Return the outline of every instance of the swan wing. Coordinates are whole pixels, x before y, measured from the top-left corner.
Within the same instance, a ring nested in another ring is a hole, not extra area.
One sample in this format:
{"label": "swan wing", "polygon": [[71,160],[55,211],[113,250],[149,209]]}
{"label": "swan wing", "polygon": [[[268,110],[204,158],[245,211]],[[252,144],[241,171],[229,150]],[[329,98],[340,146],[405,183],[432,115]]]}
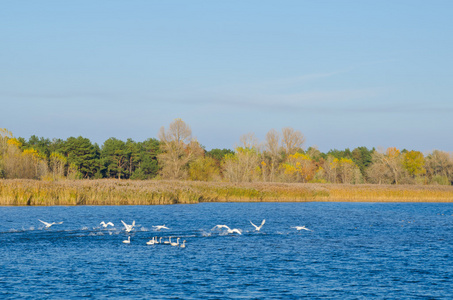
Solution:
{"label": "swan wing", "polygon": [[256,230],[258,230],[258,226],[257,226],[253,223],[250,221],[251,225],[253,225],[254,226]]}
{"label": "swan wing", "polygon": [[229,230],[231,229],[227,226],[225,225],[216,225],[212,230],[216,228],[220,228],[218,229],[223,228],[225,228]]}
{"label": "swan wing", "polygon": [[261,227],[264,225],[266,220],[264,218],[260,226]]}
{"label": "swan wing", "polygon": [[129,225],[125,223],[125,222],[121,220],[121,222],[122,222],[124,226],[126,231],[128,231],[128,232],[132,230],[133,225]]}
{"label": "swan wing", "polygon": [[50,226],[53,225],[49,223],[41,220],[39,219],[38,218],[39,221],[43,223],[43,224],[47,226]]}

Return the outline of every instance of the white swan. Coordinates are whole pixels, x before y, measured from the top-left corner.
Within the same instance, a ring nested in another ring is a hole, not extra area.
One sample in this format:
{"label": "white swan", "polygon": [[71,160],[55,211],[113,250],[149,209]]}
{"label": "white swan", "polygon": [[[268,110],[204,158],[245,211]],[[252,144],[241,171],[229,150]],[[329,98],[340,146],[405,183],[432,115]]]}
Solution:
{"label": "white swan", "polygon": [[171,236],[170,236],[168,241],[164,241],[164,244],[171,244]]}
{"label": "white swan", "polygon": [[149,241],[145,243],[148,245],[154,245],[156,242],[154,238],[154,237]]}
{"label": "white swan", "polygon": [[125,222],[121,220],[122,224],[125,226],[125,230],[126,232],[130,232],[133,228],[135,225],[135,219],[131,225],[126,224]]}
{"label": "white swan", "polygon": [[304,226],[294,226],[296,227],[292,227],[290,228],[294,228],[299,231],[302,230],[312,231],[312,230],[307,228]]}
{"label": "white swan", "polygon": [[106,227],[110,226],[114,226],[115,225],[111,222],[106,223],[103,221],[99,224],[103,226],[102,227],[106,228]]}
{"label": "white swan", "polygon": [[265,223],[265,219],[264,218],[260,226],[258,226],[254,224],[250,221],[251,224],[255,227],[256,231],[260,231],[260,230]]}
{"label": "white swan", "polygon": [[180,246],[180,248],[184,248],[187,246],[185,244],[186,240],[183,240],[183,242]]}
{"label": "white swan", "polygon": [[179,246],[179,242],[180,238],[178,236],[177,241],[176,243],[172,243],[169,245],[174,246]]}
{"label": "white swan", "polygon": [[162,229],[170,229],[164,225],[166,224],[163,225],[153,226],[157,231],[160,231]]}
{"label": "white swan", "polygon": [[46,229],[50,228],[52,225],[56,224],[58,225],[64,223],[62,222],[51,222],[53,223],[44,222],[44,221],[37,219],[44,224]]}
{"label": "white swan", "polygon": [[130,237],[129,235],[127,240],[123,240],[123,243],[128,244],[130,244]]}
{"label": "white swan", "polygon": [[243,234],[241,232],[241,230],[234,228],[235,229],[231,229],[226,225],[217,225],[212,229],[218,228],[220,228],[218,229],[223,228],[227,229],[227,232],[230,233],[238,233],[239,235]]}

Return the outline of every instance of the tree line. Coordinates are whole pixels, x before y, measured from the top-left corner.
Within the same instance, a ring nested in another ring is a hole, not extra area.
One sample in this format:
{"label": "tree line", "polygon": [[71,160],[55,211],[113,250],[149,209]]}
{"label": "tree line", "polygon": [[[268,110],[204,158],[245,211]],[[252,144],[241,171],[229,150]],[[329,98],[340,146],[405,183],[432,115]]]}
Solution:
{"label": "tree line", "polygon": [[321,152],[315,147],[304,148],[305,138],[301,132],[289,127],[284,128],[279,131],[272,129],[267,133],[264,141],[260,141],[251,133],[243,135],[235,149],[213,149],[208,151],[193,137],[190,126],[180,119],[176,119],[167,128],[161,127],[157,138],[150,138],[142,142],[137,142],[130,139],[124,141],[114,138],[109,138],[100,146],[83,137],[70,137],[65,140],[32,136],[27,140],[21,137],[15,138],[12,133],[5,129],[0,129],[0,178],[20,178],[50,180],[115,178],[122,179],[169,179],[203,181],[252,182],[307,182],[357,184],[362,183],[387,184],[432,184],[451,185],[453,181],[453,155],[447,152],[435,150],[425,155],[419,151],[391,148],[380,150],[358,147],[352,150],[331,150],[326,153]]}

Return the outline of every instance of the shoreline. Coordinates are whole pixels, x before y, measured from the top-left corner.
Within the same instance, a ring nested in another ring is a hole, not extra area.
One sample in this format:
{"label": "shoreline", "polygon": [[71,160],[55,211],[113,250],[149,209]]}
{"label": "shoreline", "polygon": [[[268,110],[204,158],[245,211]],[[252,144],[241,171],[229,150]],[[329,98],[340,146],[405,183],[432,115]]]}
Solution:
{"label": "shoreline", "polygon": [[0,182],[0,206],[31,206],[122,205],[157,205],[180,204],[193,204],[207,202],[442,202],[446,203],[453,202],[453,186],[427,185],[387,185],[359,184],[355,185],[314,183],[239,183],[151,180],[145,181],[104,179],[94,180],[79,180],[45,181],[14,179],[7,180],[3,179]]}

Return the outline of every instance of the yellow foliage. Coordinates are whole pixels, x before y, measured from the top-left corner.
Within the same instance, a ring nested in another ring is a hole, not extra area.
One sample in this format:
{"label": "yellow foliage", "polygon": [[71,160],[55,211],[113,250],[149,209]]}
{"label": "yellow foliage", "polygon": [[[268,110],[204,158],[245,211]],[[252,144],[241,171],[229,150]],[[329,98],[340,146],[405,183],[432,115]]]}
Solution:
{"label": "yellow foliage", "polygon": [[294,153],[296,154],[288,155],[286,163],[280,164],[280,168],[284,170],[284,174],[289,176],[288,180],[289,179],[292,181],[300,182],[300,181],[304,182],[308,181],[312,179],[314,175],[314,167],[311,158],[307,155],[300,153]]}
{"label": "yellow foliage", "polygon": [[396,149],[398,148],[392,147],[388,147],[386,151],[386,155],[390,158],[397,158],[400,154],[400,150]]}
{"label": "yellow foliage", "polygon": [[7,144],[10,145],[18,147],[18,148],[22,146],[22,143],[15,138],[10,138],[7,140]]}
{"label": "yellow foliage", "polygon": [[405,152],[403,159],[403,164],[405,168],[409,173],[409,174],[413,176],[425,174],[426,173],[426,169],[424,168],[425,162],[424,157],[422,153],[418,151],[410,151],[406,153]]}
{"label": "yellow foliage", "polygon": [[332,168],[333,169],[337,168],[339,166],[339,162],[340,162],[338,158],[334,158],[330,164],[330,165]]}

